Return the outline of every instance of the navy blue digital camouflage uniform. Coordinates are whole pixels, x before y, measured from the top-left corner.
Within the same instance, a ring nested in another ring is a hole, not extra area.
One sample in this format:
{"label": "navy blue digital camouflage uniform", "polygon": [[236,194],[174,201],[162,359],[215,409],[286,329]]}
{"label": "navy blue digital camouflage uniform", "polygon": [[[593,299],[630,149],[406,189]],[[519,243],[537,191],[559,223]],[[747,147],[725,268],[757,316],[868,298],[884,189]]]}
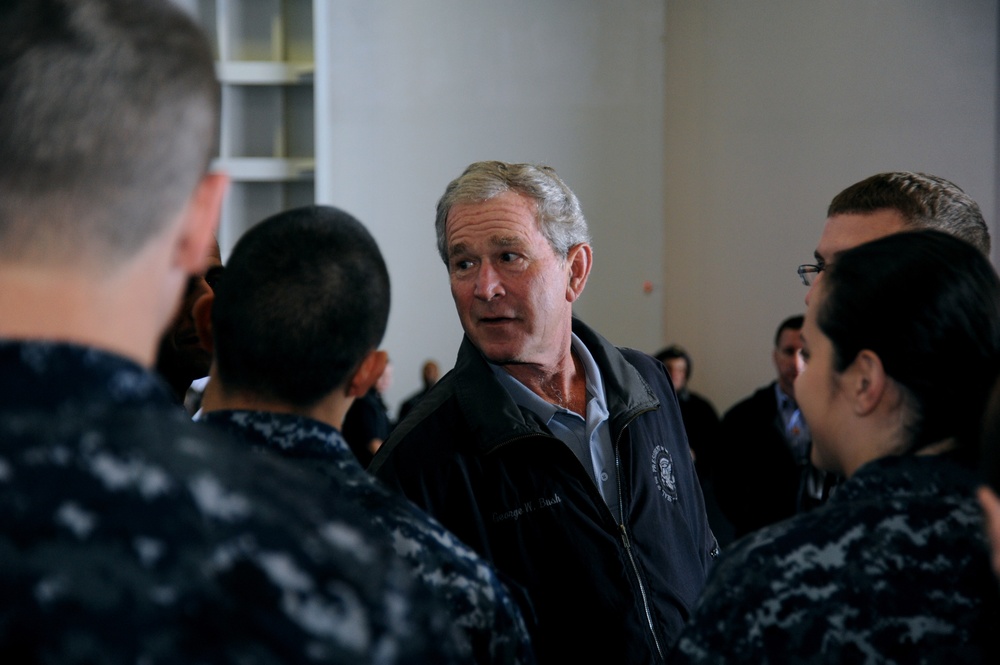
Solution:
{"label": "navy blue digital camouflage uniform", "polygon": [[74,345],[0,342],[0,595],[0,663],[122,663],[148,665],[164,663],[454,663],[445,616],[370,529],[366,515],[334,496],[317,502],[324,487],[322,479],[272,455],[252,454],[243,444],[190,421],[174,403],[166,384],[138,365],[114,355]]}
{"label": "navy blue digital camouflage uniform", "polygon": [[894,663],[998,663],[996,648],[1000,623],[997,580],[992,576],[979,508],[974,497],[977,478],[949,455],[889,457],[866,464],[838,489],[826,505],[751,534],[724,551],[705,588],[703,596],[677,646],[672,663]]}
{"label": "navy blue digital camouflage uniform", "polygon": [[382,531],[386,538],[422,579],[436,590],[449,608],[462,658],[479,663],[534,663],[527,631],[518,608],[490,566],[443,527],[403,497],[392,492],[363,469],[352,453],[346,441],[335,428],[315,420],[294,415],[252,411],[222,410],[205,413],[204,422],[226,429],[259,449],[269,449],[323,472],[331,481],[327,495],[333,500],[353,503],[363,507],[373,526]]}

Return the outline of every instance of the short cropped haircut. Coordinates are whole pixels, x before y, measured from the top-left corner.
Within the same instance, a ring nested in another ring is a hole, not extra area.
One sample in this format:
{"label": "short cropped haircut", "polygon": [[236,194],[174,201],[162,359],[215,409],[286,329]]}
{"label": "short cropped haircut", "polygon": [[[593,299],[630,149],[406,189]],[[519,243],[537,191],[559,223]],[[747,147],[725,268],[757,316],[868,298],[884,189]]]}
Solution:
{"label": "short cropped haircut", "polygon": [[685,362],[685,379],[689,381],[692,373],[692,361],[688,352],[682,347],[678,345],[672,345],[662,349],[655,354],[654,358],[664,364],[669,360],[678,359],[683,359]]}
{"label": "short cropped haircut", "polygon": [[219,117],[219,92],[211,49],[201,30],[174,3],[164,0],[13,0],[0,3],[0,260],[28,260],[53,263],[89,259],[92,264],[113,267],[115,259],[130,257],[182,211],[216,151]]}
{"label": "short cropped haircut", "polygon": [[974,246],[943,232],[923,230],[891,235],[840,253],[828,271],[820,291],[826,295],[816,315],[817,326],[832,341],[835,371],[842,372],[866,349],[878,355],[887,374],[903,388],[908,408],[909,453],[953,436],[966,452],[975,452],[979,424],[990,389],[1000,369],[1000,281],[987,259]]}
{"label": "short cropped haircut", "polygon": [[843,214],[870,214],[880,210],[895,210],[901,215],[906,225],[914,229],[935,229],[960,238],[972,244],[985,255],[989,257],[991,242],[988,229],[978,205],[963,190],[953,183],[940,177],[921,173],[901,172],[888,172],[874,175],[846,188],[834,198],[828,208],[827,217]]}
{"label": "short cropped haircut", "polygon": [[250,229],[237,243],[227,263],[225,276],[217,288],[212,314],[217,367],[223,390],[251,393],[300,407],[310,407],[335,389],[346,384],[365,356],[380,343],[386,328],[390,304],[389,274],[376,241],[358,220],[342,210],[324,206],[307,206],[274,215]]}
{"label": "short cropped haircut", "polygon": [[791,330],[796,331],[801,330],[804,324],[804,315],[794,315],[787,318],[780,323],[776,331],[774,338],[774,345],[776,349],[779,345],[782,333],[786,330]]}
{"label": "short cropped haircut", "polygon": [[483,161],[470,164],[462,174],[448,185],[437,205],[436,230],[439,253],[444,262],[448,264],[446,229],[447,217],[455,204],[482,203],[511,190],[534,201],[539,228],[557,256],[565,259],[570,249],[577,244],[590,242],[589,231],[577,197],[550,166],[529,164],[513,164],[497,161]]}

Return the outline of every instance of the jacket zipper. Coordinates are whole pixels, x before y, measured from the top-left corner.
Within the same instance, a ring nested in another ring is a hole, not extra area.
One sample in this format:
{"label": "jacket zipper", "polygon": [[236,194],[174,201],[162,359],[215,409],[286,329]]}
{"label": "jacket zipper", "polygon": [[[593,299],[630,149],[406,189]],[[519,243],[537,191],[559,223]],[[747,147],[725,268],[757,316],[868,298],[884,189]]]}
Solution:
{"label": "jacket zipper", "polygon": [[629,425],[640,415],[654,409],[648,409],[632,416],[624,425],[615,442],[614,448],[615,460],[615,470],[618,482],[618,497],[620,521],[619,527],[623,544],[636,577],[649,629],[661,661],[665,661],[665,655],[657,635],[647,592],[643,584],[638,565],[633,555],[625,523],[625,515],[622,488],[619,450],[621,437]]}
{"label": "jacket zipper", "polygon": [[[656,410],[651,407],[634,414],[626,421],[614,443],[615,471],[618,481],[618,495],[619,513],[621,520],[618,524],[622,541],[639,588],[648,627],[661,661],[666,661],[663,648],[657,635],[647,592],[643,584],[638,565],[632,553],[630,542],[624,521],[625,520],[624,503],[622,495],[621,470],[619,447],[622,436],[628,426],[642,414]],[[495,446],[489,452],[494,451],[516,441],[541,435],[546,436],[542,433],[522,435],[508,439]],[[557,437],[547,436],[555,440],[560,441]]]}

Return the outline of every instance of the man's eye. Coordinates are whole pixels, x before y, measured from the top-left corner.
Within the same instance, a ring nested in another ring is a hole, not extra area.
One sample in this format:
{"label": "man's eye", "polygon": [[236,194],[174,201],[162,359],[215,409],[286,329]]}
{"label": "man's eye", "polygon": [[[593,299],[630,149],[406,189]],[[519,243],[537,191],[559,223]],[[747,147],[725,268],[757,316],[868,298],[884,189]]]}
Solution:
{"label": "man's eye", "polygon": [[501,261],[506,262],[510,262],[515,261],[518,255],[512,252],[505,252],[500,255]]}
{"label": "man's eye", "polygon": [[204,278],[212,290],[215,291],[223,276],[224,270],[224,266],[214,266],[207,271]]}
{"label": "man's eye", "polygon": [[472,264],[472,262],[468,260],[458,260],[453,262],[453,269],[457,271],[467,270]]}

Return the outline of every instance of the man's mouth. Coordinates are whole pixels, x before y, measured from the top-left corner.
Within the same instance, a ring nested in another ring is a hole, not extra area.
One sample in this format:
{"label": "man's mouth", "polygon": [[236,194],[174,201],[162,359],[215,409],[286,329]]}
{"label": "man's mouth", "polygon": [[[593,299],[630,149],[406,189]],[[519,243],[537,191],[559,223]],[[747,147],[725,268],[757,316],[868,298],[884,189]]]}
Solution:
{"label": "man's mouth", "polygon": [[507,323],[514,320],[513,317],[506,317],[497,316],[493,317],[479,317],[479,324],[491,325],[495,325],[500,324]]}

